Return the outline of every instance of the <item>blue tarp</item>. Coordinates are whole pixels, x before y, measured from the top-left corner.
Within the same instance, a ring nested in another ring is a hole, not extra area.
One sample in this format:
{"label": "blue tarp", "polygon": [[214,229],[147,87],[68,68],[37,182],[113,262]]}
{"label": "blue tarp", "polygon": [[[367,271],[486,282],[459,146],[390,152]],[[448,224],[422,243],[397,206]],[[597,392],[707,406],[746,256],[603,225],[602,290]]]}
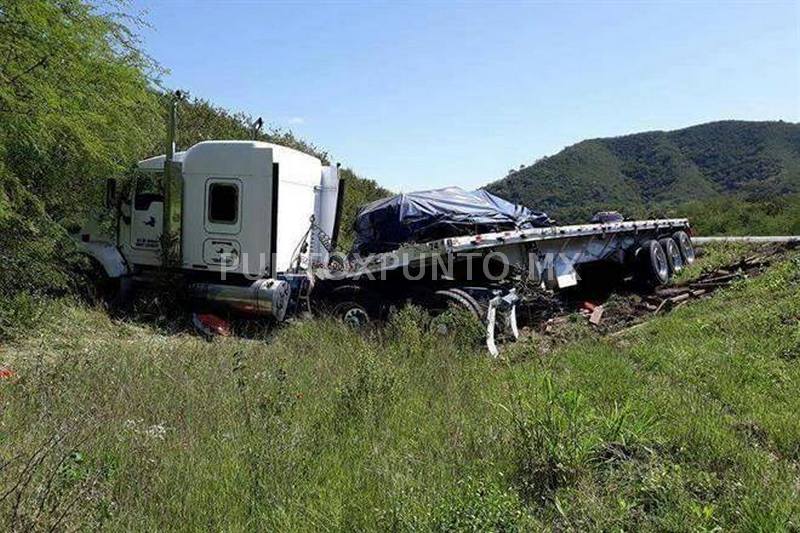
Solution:
{"label": "blue tarp", "polygon": [[548,226],[552,223],[547,215],[510,202],[482,190],[466,191],[458,187],[400,194],[373,202],[362,207],[357,214],[354,226],[356,237],[353,251],[362,255],[394,250],[405,242],[424,242],[448,237],[506,230]]}

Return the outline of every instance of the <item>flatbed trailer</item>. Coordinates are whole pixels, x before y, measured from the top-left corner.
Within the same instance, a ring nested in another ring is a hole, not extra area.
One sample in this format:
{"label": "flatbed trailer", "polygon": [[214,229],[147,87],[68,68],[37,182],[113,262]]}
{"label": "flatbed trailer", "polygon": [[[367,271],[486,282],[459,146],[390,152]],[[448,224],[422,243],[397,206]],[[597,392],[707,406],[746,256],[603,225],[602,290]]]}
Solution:
{"label": "flatbed trailer", "polygon": [[410,243],[395,250],[361,257],[347,257],[340,261],[341,268],[314,270],[317,297],[330,300],[336,314],[355,324],[368,321],[394,307],[412,303],[436,311],[452,305],[466,309],[484,322],[487,330],[487,344],[491,353],[497,355],[495,340],[497,318],[501,319],[502,329],[512,338],[517,338],[516,307],[520,300],[515,287],[524,279],[545,290],[559,290],[578,285],[582,275],[600,268],[610,269],[621,276],[632,275],[643,284],[654,286],[667,283],[673,274],[694,260],[688,220],[682,218],[626,221],[536,228],[450,237],[422,243]]}
{"label": "flatbed trailer", "polygon": [[[452,237],[419,244],[409,244],[393,251],[375,254],[351,260],[349,268],[342,273],[344,278],[359,279],[410,266],[419,266],[442,260],[446,257],[455,262],[460,256],[479,254],[482,258],[491,253],[503,254],[510,260],[521,260],[533,277],[542,273],[531,271],[531,254],[535,254],[539,264],[546,263],[548,254],[559,256],[554,258],[564,262],[564,272],[569,274],[569,267],[596,261],[610,260],[622,263],[625,256],[621,254],[645,239],[663,238],[679,231],[689,232],[690,227],[688,218],[628,221],[577,225],[557,226]],[[559,288],[575,285],[578,280],[567,277],[560,280]]]}

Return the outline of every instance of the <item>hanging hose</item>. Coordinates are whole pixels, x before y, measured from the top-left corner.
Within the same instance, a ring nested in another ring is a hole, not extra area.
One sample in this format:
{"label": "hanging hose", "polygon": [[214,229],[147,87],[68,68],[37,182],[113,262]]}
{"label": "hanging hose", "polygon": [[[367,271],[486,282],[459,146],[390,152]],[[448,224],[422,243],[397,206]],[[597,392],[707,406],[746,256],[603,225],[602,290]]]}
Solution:
{"label": "hanging hose", "polygon": [[334,253],[335,249],[332,243],[332,238],[315,222],[315,218],[312,214],[310,221],[310,224],[308,229],[298,243],[293,252],[289,264],[296,264],[296,268],[299,269],[300,254],[304,251],[304,246],[307,246],[309,237],[310,236],[316,237],[325,250],[330,254]]}
{"label": "hanging hose", "polygon": [[[316,237],[319,242],[330,255],[335,251],[331,238],[315,221],[313,214],[310,219],[310,224],[308,229],[295,247],[290,260],[290,265],[295,264],[295,272],[300,272],[301,260],[301,255],[307,248],[309,241],[309,237]],[[311,269],[308,269],[306,273],[308,279],[309,287],[305,295],[301,294],[298,296],[298,300],[305,300],[305,306],[308,312],[312,312],[310,296],[313,290],[315,283],[315,278]]]}

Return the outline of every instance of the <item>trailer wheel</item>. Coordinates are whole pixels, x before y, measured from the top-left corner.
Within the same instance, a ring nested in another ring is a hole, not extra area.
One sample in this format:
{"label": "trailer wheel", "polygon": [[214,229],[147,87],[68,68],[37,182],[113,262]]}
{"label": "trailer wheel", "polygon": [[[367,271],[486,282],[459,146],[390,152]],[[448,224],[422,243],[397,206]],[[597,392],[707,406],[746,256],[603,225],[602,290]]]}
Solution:
{"label": "trailer wheel", "polygon": [[452,325],[449,320],[445,319],[444,313],[450,309],[456,309],[466,312],[471,319],[479,323],[481,320],[481,308],[479,303],[467,292],[459,289],[443,289],[435,292],[433,304],[426,307],[435,314],[430,324],[431,331],[438,333],[444,334],[448,333]]}
{"label": "trailer wheel", "polygon": [[354,329],[364,329],[369,325],[371,318],[365,306],[355,301],[346,301],[335,304],[333,311],[334,316],[340,319],[346,324]]}
{"label": "trailer wheel", "polygon": [[378,307],[375,303],[375,299],[362,287],[355,285],[347,285],[338,288],[332,291],[329,297],[333,307],[329,307],[331,314],[355,329],[363,329],[378,317]]}
{"label": "trailer wheel", "polygon": [[452,288],[450,291],[463,297],[468,303],[472,309],[473,316],[477,316],[478,320],[482,320],[485,318],[488,307],[472,293],[464,289],[458,288]]}
{"label": "trailer wheel", "polygon": [[672,237],[677,244],[685,265],[691,265],[695,260],[695,252],[692,244],[691,239],[687,233],[683,231],[675,232]]}
{"label": "trailer wheel", "polygon": [[481,307],[475,299],[465,291],[458,289],[445,289],[434,292],[440,304],[439,310],[446,311],[448,307],[452,306],[466,311],[477,320],[481,320]]}
{"label": "trailer wheel", "polygon": [[676,274],[682,271],[684,266],[683,258],[678,245],[674,239],[668,237],[658,240],[664,251],[667,259],[670,275]]}
{"label": "trailer wheel", "polygon": [[641,248],[637,251],[638,269],[638,276],[645,284],[653,286],[660,285],[667,283],[669,279],[669,270],[667,257],[664,250],[657,240],[648,240],[642,244]]}

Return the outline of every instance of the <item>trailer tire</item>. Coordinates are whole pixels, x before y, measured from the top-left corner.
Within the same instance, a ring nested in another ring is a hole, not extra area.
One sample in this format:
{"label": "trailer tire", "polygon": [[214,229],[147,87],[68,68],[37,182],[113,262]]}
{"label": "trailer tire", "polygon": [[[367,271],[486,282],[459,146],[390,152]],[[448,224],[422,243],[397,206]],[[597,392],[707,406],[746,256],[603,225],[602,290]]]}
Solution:
{"label": "trailer tire", "polygon": [[434,315],[429,326],[431,331],[435,333],[444,334],[449,333],[451,324],[443,315],[450,309],[457,309],[466,312],[471,319],[481,323],[481,308],[479,303],[467,292],[459,289],[445,289],[434,292],[434,300],[428,308]]}
{"label": "trailer tire", "polygon": [[450,291],[462,297],[471,308],[471,312],[478,320],[482,320],[486,316],[487,307],[481,304],[475,296],[466,290],[459,288],[452,288]]}
{"label": "trailer tire", "polygon": [[335,289],[331,292],[329,297],[332,302],[329,308],[332,315],[355,329],[364,329],[378,317],[378,307],[368,291],[361,287],[356,285],[346,285]]}
{"label": "trailer tire", "polygon": [[669,280],[669,269],[666,254],[662,246],[655,240],[648,240],[643,243],[639,250],[637,250],[638,274],[639,279],[647,285],[654,286],[666,284]]}
{"label": "trailer tire", "polygon": [[675,232],[672,237],[677,244],[683,259],[683,263],[687,266],[692,264],[695,260],[696,256],[691,240],[691,239],[687,233],[683,231]]}
{"label": "trailer tire", "polygon": [[446,311],[449,306],[454,306],[467,312],[477,320],[481,320],[481,315],[480,306],[474,298],[464,291],[457,289],[445,289],[434,292],[439,305],[435,309],[441,311]]}
{"label": "trailer tire", "polygon": [[335,305],[332,311],[333,315],[344,322],[347,325],[358,330],[365,329],[370,323],[372,319],[366,307],[359,302],[348,300],[349,301],[340,302]]}
{"label": "trailer tire", "polygon": [[668,237],[659,240],[659,243],[664,250],[667,260],[670,275],[674,275],[681,272],[683,270],[684,266],[683,258],[676,240]]}

